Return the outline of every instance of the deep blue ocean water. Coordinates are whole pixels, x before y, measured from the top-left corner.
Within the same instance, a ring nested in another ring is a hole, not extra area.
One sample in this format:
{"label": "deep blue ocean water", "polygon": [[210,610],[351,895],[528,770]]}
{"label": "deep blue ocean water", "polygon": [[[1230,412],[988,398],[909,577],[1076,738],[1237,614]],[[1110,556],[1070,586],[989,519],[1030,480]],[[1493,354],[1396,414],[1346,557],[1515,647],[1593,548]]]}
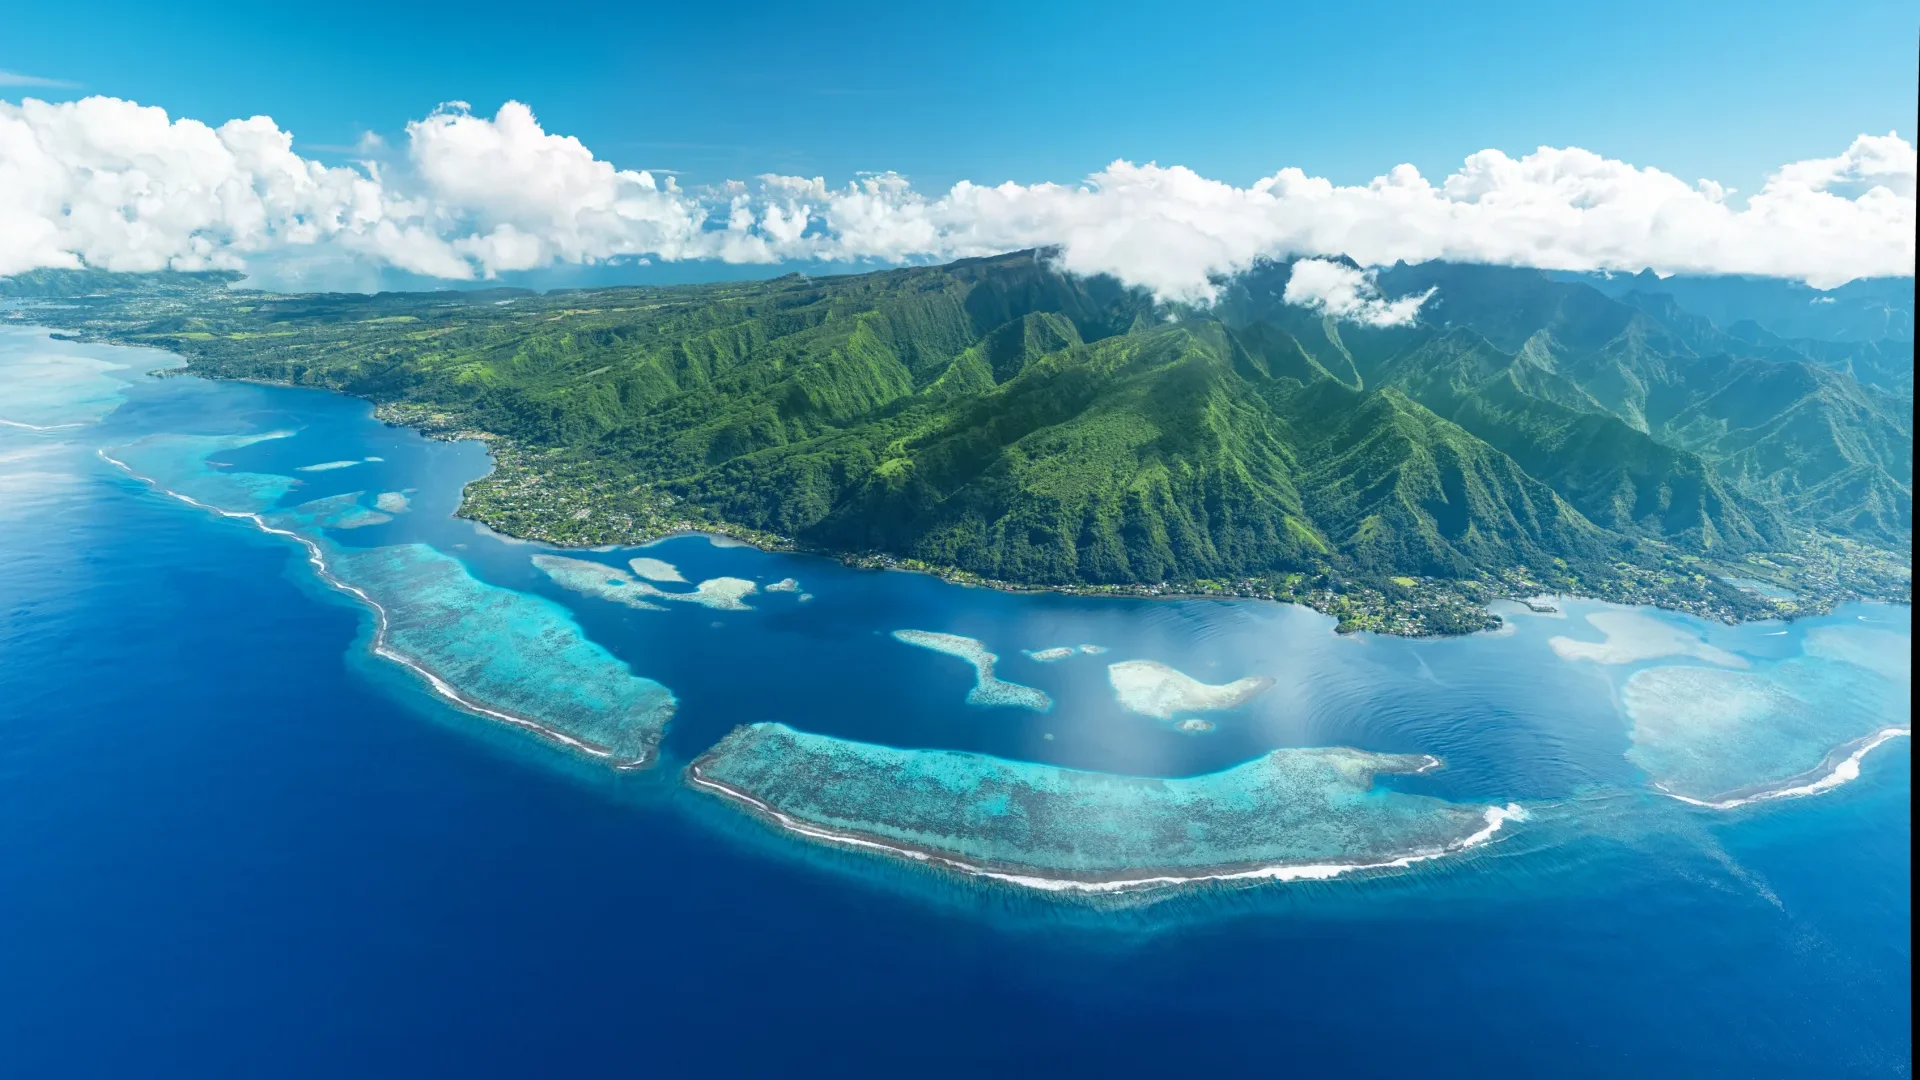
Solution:
{"label": "deep blue ocean water", "polygon": [[[1160,1069],[1442,1075],[1905,1075],[1910,1073],[1910,762],[1904,737],[1865,757],[1859,779],[1822,794],[1717,813],[1657,796],[1633,763],[1621,689],[1635,670],[1698,660],[1670,655],[1619,666],[1562,659],[1551,637],[1602,638],[1583,618],[1607,606],[1563,601],[1561,619],[1516,614],[1505,634],[1429,642],[1333,635],[1328,619],[1282,605],[1020,597],[680,537],[639,551],[567,554],[618,566],[637,553],[672,562],[688,577],[797,578],[806,594],[755,593],[752,611],[636,610],[564,590],[530,563],[538,550],[450,517],[462,484],[488,468],[480,446],[431,442],[372,421],[367,404],[314,392],[139,376],[164,355],[51,341],[39,330],[0,328],[0,418],[49,430],[0,426],[0,1073],[7,1075],[675,1074],[1133,1072]],[[1139,904],[1079,905],[799,842],[679,783],[680,768],[736,724],[765,720],[898,747],[964,749],[1079,768],[1163,776],[1209,773],[1286,745],[1440,754],[1448,767],[1393,786],[1461,801],[1525,803],[1532,818],[1487,847],[1392,874],[1309,883],[1190,890]],[[354,491],[407,491],[412,507],[388,523],[331,534],[343,547],[428,542],[485,582],[564,603],[587,636],[680,700],[656,767],[622,775],[442,704],[405,670],[369,655],[367,609],[319,583],[296,545],[164,497],[94,455],[145,435],[273,432],[297,432],[220,455],[221,468],[299,477],[291,502]],[[1116,707],[1104,663],[1153,658],[1213,683],[1264,673],[1275,687],[1199,736]],[[1822,626],[1908,634],[1908,609],[1857,605],[1820,620],[1723,628],[1652,614],[1768,673]],[[969,635],[1000,654],[999,675],[1050,693],[1052,712],[968,707],[969,667],[889,638],[900,627]],[[1039,665],[1020,652],[1083,642],[1110,653]],[[302,473],[300,465],[370,457],[352,468]],[[87,357],[130,365],[95,373]]]}

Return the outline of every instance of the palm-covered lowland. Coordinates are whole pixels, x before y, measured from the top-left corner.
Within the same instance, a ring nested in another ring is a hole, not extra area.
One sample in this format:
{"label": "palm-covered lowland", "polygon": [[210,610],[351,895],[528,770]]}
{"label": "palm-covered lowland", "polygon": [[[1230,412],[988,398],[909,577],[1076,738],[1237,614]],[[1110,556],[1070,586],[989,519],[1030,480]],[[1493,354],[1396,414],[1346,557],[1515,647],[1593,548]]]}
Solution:
{"label": "palm-covered lowland", "polygon": [[[1379,273],[1388,297],[1433,291],[1414,325],[1378,327],[1326,317],[1283,301],[1291,265],[1259,266],[1203,307],[1160,304],[1109,279],[1054,272],[1034,253],[812,280],[536,293],[522,291],[277,296],[173,274],[131,283],[107,275],[38,274],[2,285],[14,294],[63,296],[28,313],[96,334],[184,354],[196,373],[322,386],[374,399],[385,414],[423,427],[491,433],[502,469],[469,491],[469,512],[502,528],[555,541],[635,540],[687,523],[746,530],[766,541],[898,561],[1011,583],[1079,588],[1225,590],[1322,599],[1358,626],[1377,622],[1339,596],[1384,596],[1412,620],[1402,629],[1448,628],[1422,597],[1450,589],[1580,589],[1719,614],[1755,613],[1771,603],[1724,578],[1760,577],[1803,593],[1906,595],[1912,530],[1911,280],[1903,317],[1884,282],[1822,338],[1769,330],[1766,311],[1806,299],[1772,300],[1779,283],[1687,284],[1702,304],[1744,316],[1729,326],[1697,312],[1649,276],[1586,280],[1572,275],[1430,262]],[[1784,331],[1823,331],[1814,315],[1781,311],[1771,323]]]}

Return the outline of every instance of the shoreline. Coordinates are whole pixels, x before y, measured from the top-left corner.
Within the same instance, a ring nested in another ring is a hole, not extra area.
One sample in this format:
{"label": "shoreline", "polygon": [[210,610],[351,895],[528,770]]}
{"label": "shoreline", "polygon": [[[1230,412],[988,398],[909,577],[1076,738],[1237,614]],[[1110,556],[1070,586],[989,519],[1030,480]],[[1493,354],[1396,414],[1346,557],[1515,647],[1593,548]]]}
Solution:
{"label": "shoreline", "polygon": [[1483,829],[1437,849],[1421,849],[1368,862],[1316,864],[1282,863],[1228,865],[1205,870],[1183,871],[1119,871],[1103,876],[1046,876],[1046,872],[972,861],[940,850],[808,822],[785,813],[748,792],[704,775],[697,758],[686,770],[687,781],[696,788],[744,806],[754,816],[804,838],[841,847],[874,852],[960,873],[1053,894],[1116,895],[1233,881],[1323,881],[1358,873],[1402,869],[1420,863],[1459,854],[1491,842],[1508,821],[1526,821],[1527,811],[1515,803],[1485,808]]}
{"label": "shoreline", "polygon": [[421,661],[388,644],[389,617],[386,608],[364,590],[332,574],[320,545],[296,532],[269,524],[260,513],[221,509],[165,487],[156,480],[134,471],[128,464],[110,455],[106,448],[98,448],[97,456],[153,489],[193,507],[226,519],[245,520],[265,534],[290,538],[303,546],[317,577],[329,587],[354,597],[375,614],[375,625],[368,651],[419,675],[436,695],[465,712],[528,730],[566,748],[606,762],[616,770],[627,771],[649,767],[657,758],[656,749],[650,746],[642,757],[620,762],[609,749],[571,735],[533,719],[498,709],[466,695]]}
{"label": "shoreline", "polygon": [[[1643,607],[1729,626],[1823,617],[1842,604],[1855,602],[1911,605],[1911,595],[1893,597],[1854,592],[1835,598],[1819,598],[1793,610],[1696,612],[1679,601],[1607,595],[1604,591],[1559,588],[1531,581],[1517,582],[1432,578],[1416,579],[1425,593],[1476,590],[1485,598],[1459,597],[1459,610],[1469,610],[1482,618],[1481,625],[1465,628],[1372,626],[1348,621],[1339,602],[1351,597],[1379,597],[1382,589],[1362,582],[1356,590],[1316,589],[1305,595],[1280,596],[1254,585],[1199,591],[1190,584],[1034,584],[988,578],[958,567],[933,565],[880,552],[856,552],[814,545],[723,520],[699,521],[683,519],[653,533],[610,540],[571,540],[533,533],[522,535],[471,509],[466,488],[454,515],[511,542],[544,544],[556,550],[600,550],[644,547],[689,535],[749,547],[762,553],[824,558],[851,569],[924,575],[952,585],[1018,595],[1168,601],[1260,602],[1299,607],[1335,620],[1336,635],[1372,634],[1415,640],[1461,638],[1507,630],[1511,617],[1495,613],[1491,605],[1511,601],[1541,613],[1540,599],[1602,602],[1627,607]],[[509,437],[473,429],[440,429],[380,414],[385,406],[375,402],[376,420],[441,441],[478,441],[495,467],[467,484],[467,489],[493,479],[502,467],[495,443],[519,450],[519,444]],[[252,383],[304,389],[328,389],[247,378]]]}
{"label": "shoreline", "polygon": [[1727,811],[1776,800],[1816,796],[1836,789],[1859,778],[1861,774],[1861,763],[1872,751],[1896,738],[1911,737],[1911,728],[1887,727],[1867,736],[1842,744],[1831,751],[1819,766],[1779,781],[1773,786],[1715,799],[1701,799],[1676,793],[1657,783],[1652,785],[1654,790],[1665,797],[1693,806],[1718,811]]}
{"label": "shoreline", "polygon": [[[965,571],[886,564],[865,565],[866,556],[789,542],[769,543],[730,530],[729,523],[686,524],[641,540],[589,544],[521,536],[504,530],[479,517],[465,513],[458,507],[452,515],[510,543],[544,545],[559,551],[609,552],[624,549],[644,549],[670,540],[693,537],[728,542],[714,546],[746,546],[760,553],[825,559],[850,569],[931,577],[962,588],[977,588],[1014,595],[1057,595],[1091,599],[1188,602],[1258,603],[1300,608],[1337,621],[1338,616],[1301,599],[1286,599],[1256,593],[1152,592],[1101,591],[1110,587],[1033,585],[975,578]],[[1558,608],[1532,606],[1540,600],[1607,603],[1626,608],[1644,607],[1727,626],[1777,622],[1784,625],[1832,614],[1832,609],[1758,615],[1750,618],[1722,619],[1648,601],[1617,600],[1593,593],[1532,589],[1518,589],[1491,596],[1482,607],[1494,621],[1493,625],[1462,631],[1403,632],[1337,625],[1333,632],[1342,637],[1369,634],[1411,640],[1446,640],[1509,632],[1508,617],[1490,612],[1492,603],[1509,602],[1529,607],[1531,614],[1555,614]],[[1856,595],[1834,603],[1835,608],[1848,603],[1911,606],[1911,600]],[[477,441],[486,447],[486,439],[498,437],[476,432],[445,436],[444,441]],[[411,427],[427,438],[444,438]],[[261,384],[288,387],[292,384]]]}
{"label": "shoreline", "polygon": [[[732,802],[793,836],[850,850],[863,850],[1053,895],[1101,896],[1152,892],[1213,883],[1321,881],[1403,869],[1492,843],[1510,821],[1526,821],[1527,811],[1517,803],[1484,807],[1484,826],[1470,834],[1435,846],[1341,862],[1225,864],[1197,869],[1132,868],[1091,872],[1053,871],[963,856],[947,850],[816,823],[790,815],[748,792],[703,774],[698,758],[685,769],[688,785]],[[264,534],[292,539],[305,549],[308,562],[324,586],[349,596],[374,612],[368,652],[416,674],[437,698],[468,714],[516,727],[618,771],[645,769],[660,761],[663,732],[633,760],[622,761],[612,749],[526,716],[497,708],[461,690],[426,663],[393,645],[388,609],[366,590],[335,575],[321,542],[268,520],[271,511],[230,511],[167,488],[109,453],[119,447],[100,447],[96,456],[152,489],[219,518],[243,519]],[[1658,794],[1700,808],[1725,811],[1764,802],[1823,794],[1859,778],[1864,757],[1893,739],[1911,736],[1910,727],[1888,727],[1830,750],[1820,765],[1765,788],[1696,799],[1651,785]],[[919,566],[879,565],[864,568],[926,574],[951,583],[1021,593],[1053,592],[1097,598],[1259,600],[1320,610],[1299,600],[1235,594],[1166,592],[1105,594],[1073,587],[1035,586],[962,578]],[[777,546],[726,527],[690,524],[624,547],[644,548],[674,538],[695,536],[772,553],[834,558],[853,568],[856,557],[787,543]],[[519,538],[462,511],[455,513],[490,533],[559,550],[598,547]],[[493,461],[489,434],[469,432],[442,434],[388,421],[441,441],[475,438]],[[1544,597],[1583,598],[1581,593],[1529,591],[1503,596],[1539,611],[1532,601]],[[1728,622],[1792,621],[1821,613],[1805,611]],[[218,380],[294,389],[336,390],[260,380]],[[1399,634],[1389,631],[1368,631],[1402,637],[1464,637],[1480,632]],[[43,428],[8,422],[39,431],[91,426],[82,422]],[[1415,775],[1440,765],[1429,754]]]}
{"label": "shoreline", "polygon": [[[1460,638],[1502,631],[1508,619],[1491,611],[1491,604],[1503,600],[1521,602],[1544,596],[1654,608],[1729,625],[1819,617],[1841,603],[1857,600],[1911,605],[1911,594],[1897,598],[1853,593],[1792,611],[1704,613],[1651,597],[1611,598],[1596,591],[1564,590],[1535,582],[1461,581],[1454,579],[1418,579],[1427,591],[1465,587],[1485,592],[1483,601],[1461,597],[1461,608],[1482,615],[1483,624],[1466,629],[1378,627],[1349,622],[1336,600],[1382,594],[1380,588],[1362,583],[1357,591],[1313,590],[1314,595],[1282,597],[1252,586],[1200,592],[1146,585],[1040,585],[990,579],[956,567],[901,565],[902,559],[883,553],[857,553],[807,545],[760,530],[723,521],[681,521],[651,537],[588,543],[517,534],[469,511],[467,490],[496,476],[501,469],[495,443],[518,447],[512,438],[475,429],[435,426],[428,417],[394,417],[390,407],[405,402],[383,402],[339,389],[252,376],[228,376],[196,368],[193,358],[167,351],[182,363],[149,373],[170,377],[185,376],[290,389],[314,390],[369,401],[379,422],[441,441],[479,440],[494,468],[467,484],[454,514],[509,540],[543,543],[558,550],[645,546],[681,535],[719,536],[770,553],[808,555],[832,559],[847,567],[921,573],[952,584],[1017,594],[1046,594],[1113,599],[1258,601],[1299,606],[1336,620],[1335,632],[1343,636],[1361,633],[1416,639]],[[70,340],[166,351],[156,345],[118,340],[112,335],[69,330],[26,322]]]}
{"label": "shoreline", "polygon": [[[931,577],[962,588],[977,588],[1014,595],[1056,595],[1092,599],[1184,602],[1257,603],[1300,608],[1331,619],[1339,617],[1302,599],[1288,599],[1253,593],[1145,592],[1100,591],[1108,587],[1032,585],[972,578],[969,572],[897,565],[863,565],[861,555],[792,543],[770,544],[730,531],[726,522],[678,527],[640,541],[586,544],[515,535],[456,508],[454,515],[508,542],[545,545],[560,551],[601,552],[628,548],[643,549],[669,540],[692,537],[729,542],[726,546],[745,546],[761,553],[826,559],[850,569]],[[1516,589],[1491,596],[1482,607],[1494,621],[1492,625],[1469,630],[1408,632],[1337,625],[1333,632],[1341,638],[1367,634],[1410,640],[1447,640],[1510,632],[1509,617],[1491,612],[1492,603],[1509,602],[1528,606],[1534,615],[1558,613],[1556,607],[1536,608],[1531,605],[1540,600],[1605,603],[1625,608],[1646,608],[1726,626],[1739,626],[1775,622],[1785,625],[1831,615],[1834,608],[1851,603],[1911,607],[1911,598],[1894,599],[1862,595],[1841,599],[1828,609],[1770,613],[1749,618],[1717,618],[1654,602],[1612,599],[1599,594],[1574,591]],[[485,443],[485,435],[463,434],[450,441],[471,440]]]}

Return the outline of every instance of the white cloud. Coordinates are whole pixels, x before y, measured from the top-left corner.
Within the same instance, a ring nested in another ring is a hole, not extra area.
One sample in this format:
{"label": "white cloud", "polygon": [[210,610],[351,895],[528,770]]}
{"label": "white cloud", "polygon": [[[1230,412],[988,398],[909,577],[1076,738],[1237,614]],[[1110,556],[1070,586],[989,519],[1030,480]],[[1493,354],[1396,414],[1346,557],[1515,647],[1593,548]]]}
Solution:
{"label": "white cloud", "polygon": [[1421,307],[1435,292],[1432,288],[1420,294],[1389,301],[1381,297],[1370,273],[1327,259],[1300,259],[1292,265],[1283,297],[1285,302],[1353,321],[1375,326],[1407,325],[1414,322]]}
{"label": "white cloud", "polygon": [[1742,210],[1727,204],[1727,190],[1711,181],[1692,186],[1673,176],[1574,149],[1541,148],[1517,160],[1495,150],[1478,152],[1436,186],[1404,164],[1365,185],[1343,186],[1288,168],[1244,188],[1205,178],[1186,168],[1116,162],[1079,185],[960,185],[932,200],[907,190],[853,185],[829,198],[822,215],[841,252],[882,257],[947,257],[1038,245],[1059,245],[1064,267],[1081,272],[1109,271],[1170,298],[1210,298],[1215,277],[1245,269],[1260,257],[1345,254],[1369,266],[1435,258],[1562,269],[1761,274],[1804,279],[1824,288],[1858,277],[1914,273],[1914,149],[1901,138],[1862,135],[1840,157],[1785,165]]}
{"label": "white cloud", "polygon": [[442,276],[459,276],[464,268],[458,259],[415,258],[404,243],[392,244],[394,210],[376,176],[343,167],[330,169],[291,152],[291,137],[264,117],[230,121],[216,130],[191,119],[170,120],[165,111],[111,98],[91,97],[72,103],[50,104],[30,99],[17,106],[0,101],[0,275],[34,268],[88,265],[119,271],[240,268],[251,254],[338,238],[369,258]]}
{"label": "white cloud", "polygon": [[[0,102],[0,274],[81,263],[119,270],[360,263],[446,278],[475,278],[550,265],[634,258],[770,263],[791,260],[935,260],[1049,246],[1067,271],[1111,273],[1169,299],[1208,300],[1220,279],[1262,258],[1345,254],[1366,265],[1437,258],[1570,269],[1764,273],[1829,286],[1860,276],[1912,274],[1914,262],[1915,152],[1898,135],[1860,136],[1840,156],[1786,164],[1740,207],[1720,183],[1682,179],[1576,149],[1541,148],[1520,158],[1483,150],[1436,184],[1404,164],[1364,185],[1341,186],[1290,168],[1243,188],[1178,167],[1117,161],[1077,184],[958,184],[944,193],[922,194],[896,173],[872,174],[835,188],[818,178],[771,176],[689,192],[669,176],[616,168],[576,139],[546,132],[527,106],[511,101],[487,118],[456,102],[408,125],[405,151],[365,143],[369,161],[331,168],[293,152],[291,135],[263,116],[210,126],[116,99],[97,97],[61,104]],[[1348,318],[1395,322],[1412,316],[1372,294],[1365,278],[1326,262],[1299,285],[1306,302]]]}
{"label": "white cloud", "polygon": [[700,234],[706,211],[679,191],[671,176],[663,187],[648,172],[620,170],[601,160],[575,138],[545,133],[527,105],[508,101],[492,119],[473,116],[461,105],[442,107],[427,118],[408,125],[410,161],[436,216],[456,231],[470,226],[474,231],[453,245],[488,273],[529,269],[555,262],[577,263],[602,261],[616,256],[653,254],[668,260],[705,255]]}

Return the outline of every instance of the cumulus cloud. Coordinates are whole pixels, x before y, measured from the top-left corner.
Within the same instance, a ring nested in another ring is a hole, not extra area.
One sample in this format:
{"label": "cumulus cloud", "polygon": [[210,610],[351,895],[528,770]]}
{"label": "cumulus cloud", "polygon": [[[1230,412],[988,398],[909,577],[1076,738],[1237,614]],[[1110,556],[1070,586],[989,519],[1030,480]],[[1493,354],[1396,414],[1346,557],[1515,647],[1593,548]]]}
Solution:
{"label": "cumulus cloud", "polygon": [[647,172],[614,169],[575,138],[546,133],[526,104],[508,102],[490,119],[474,116],[461,103],[443,107],[427,118],[408,125],[409,157],[432,214],[456,231],[471,230],[453,242],[454,250],[478,264],[487,275],[559,263],[597,262],[624,255],[654,255],[670,260],[704,255],[700,230],[707,213],[679,191],[670,176],[663,187]]}
{"label": "cumulus cloud", "polygon": [[328,168],[291,152],[291,136],[264,117],[230,121],[216,129],[191,119],[171,120],[164,111],[111,98],[95,97],[54,105],[30,99],[17,106],[0,101],[0,275],[42,267],[92,266],[117,271],[242,268],[248,255],[283,245],[310,245],[324,238],[347,237],[361,252],[386,262],[448,277],[459,275],[456,261],[408,259],[404,234],[376,176],[352,169]]}
{"label": "cumulus cloud", "polygon": [[1409,325],[1416,320],[1419,310],[1435,291],[1432,287],[1420,294],[1389,301],[1381,297],[1370,273],[1330,259],[1308,258],[1293,263],[1283,297],[1285,302],[1352,321],[1375,326]]}
{"label": "cumulus cloud", "polygon": [[1077,186],[960,183],[942,197],[924,198],[903,185],[857,184],[825,196],[820,212],[827,238],[841,252],[886,258],[970,255],[1027,246],[1057,245],[1064,268],[1080,272],[1110,272],[1171,298],[1202,300],[1212,297],[1218,279],[1265,257],[1344,254],[1369,266],[1435,258],[1560,269],[1759,274],[1797,278],[1825,288],[1862,276],[1911,275],[1914,267],[1914,148],[1896,135],[1860,137],[1839,157],[1785,165],[1741,209],[1730,205],[1726,188],[1707,180],[1691,185],[1671,175],[1574,149],[1541,148],[1517,160],[1495,149],[1475,154],[1437,185],[1403,164],[1365,185],[1340,186],[1289,167],[1244,188],[1207,178],[1183,167],[1117,161]]}
{"label": "cumulus cloud", "polygon": [[[623,258],[771,263],[793,260],[909,262],[1046,247],[1065,271],[1112,274],[1170,300],[1208,301],[1223,278],[1268,257],[1348,255],[1366,266],[1437,258],[1566,269],[1759,274],[1803,279],[1823,288],[1860,277],[1914,272],[1915,148],[1897,135],[1859,136],[1841,155],[1782,165],[1741,207],[1728,189],[1572,149],[1540,148],[1517,159],[1494,149],[1477,153],[1436,183],[1404,164],[1363,185],[1338,185],[1290,167],[1243,188],[1180,167],[1117,161],[1076,184],[958,184],[943,193],[919,193],[900,175],[878,172],[835,187],[818,178],[773,175],[686,191],[670,176],[617,168],[575,138],[546,132],[528,106],[510,101],[488,118],[454,102],[407,126],[405,148],[371,147],[364,163],[330,167],[294,153],[291,135],[263,116],[211,126],[117,99],[96,97],[63,104],[0,102],[0,273],[83,264],[123,271],[352,262],[453,279]],[[1364,274],[1333,262],[1304,262],[1298,302],[1362,322],[1404,322],[1419,306],[1381,300]]]}

